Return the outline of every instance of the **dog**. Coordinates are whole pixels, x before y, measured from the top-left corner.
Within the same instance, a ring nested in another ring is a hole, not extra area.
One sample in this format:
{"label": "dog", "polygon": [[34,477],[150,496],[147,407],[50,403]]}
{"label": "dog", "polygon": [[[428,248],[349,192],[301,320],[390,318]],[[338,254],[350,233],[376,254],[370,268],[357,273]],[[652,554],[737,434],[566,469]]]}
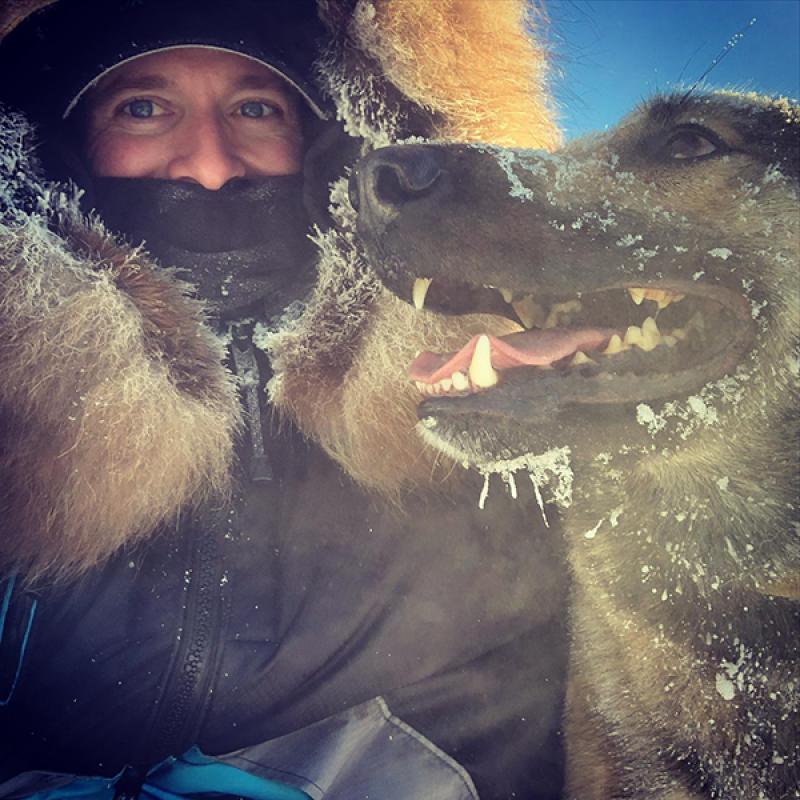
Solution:
{"label": "dog", "polygon": [[800,111],[789,101],[727,92],[660,96],[649,101],[609,132],[573,142],[554,154],[477,145],[407,145],[378,150],[360,162],[349,189],[368,256],[387,288],[418,307],[450,314],[485,311],[517,322],[516,333],[500,337],[487,330],[451,353],[421,352],[408,371],[423,396],[418,412],[421,437],[456,461],[513,482],[525,472],[562,517],[571,572],[571,660],[566,728],[570,798],[753,799],[798,797],[800,782],[800,538],[798,534],[798,387],[800,383],[800,204]]}

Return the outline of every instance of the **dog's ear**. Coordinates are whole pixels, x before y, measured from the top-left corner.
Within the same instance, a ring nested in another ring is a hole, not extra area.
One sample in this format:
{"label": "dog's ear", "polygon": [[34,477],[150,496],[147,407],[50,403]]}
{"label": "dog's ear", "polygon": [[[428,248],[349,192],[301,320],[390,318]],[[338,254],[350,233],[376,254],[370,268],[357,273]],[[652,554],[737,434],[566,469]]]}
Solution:
{"label": "dog's ear", "polygon": [[320,122],[311,145],[306,154],[303,171],[304,177],[304,203],[311,222],[324,230],[329,229],[332,223],[329,210],[331,185],[340,178],[347,176],[348,170],[360,158],[363,141],[359,138],[349,136],[339,122]]}

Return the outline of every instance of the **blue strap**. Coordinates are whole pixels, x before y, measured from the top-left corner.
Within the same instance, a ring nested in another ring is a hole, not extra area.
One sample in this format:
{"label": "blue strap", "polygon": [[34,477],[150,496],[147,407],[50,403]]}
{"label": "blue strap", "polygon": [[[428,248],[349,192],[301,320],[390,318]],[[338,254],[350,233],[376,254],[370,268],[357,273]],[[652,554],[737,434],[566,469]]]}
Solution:
{"label": "blue strap", "polygon": [[[18,658],[17,667],[8,693],[5,698],[0,698],[0,707],[7,705],[11,700],[20,676],[37,606],[38,602],[35,598],[32,602],[26,627]],[[16,581],[16,575],[12,575],[8,580],[0,607],[0,644],[2,644],[6,621]]]}
{"label": "blue strap", "polygon": [[[149,771],[140,793],[141,800],[178,800],[189,797],[216,793],[239,796],[251,800],[310,800],[309,796],[299,789],[254,775],[206,756],[198,748],[194,747],[178,758],[169,758]],[[30,794],[29,800],[64,800],[68,798],[81,798],[85,800],[113,800],[116,784],[122,773],[111,779],[98,777],[78,777],[67,785]]]}

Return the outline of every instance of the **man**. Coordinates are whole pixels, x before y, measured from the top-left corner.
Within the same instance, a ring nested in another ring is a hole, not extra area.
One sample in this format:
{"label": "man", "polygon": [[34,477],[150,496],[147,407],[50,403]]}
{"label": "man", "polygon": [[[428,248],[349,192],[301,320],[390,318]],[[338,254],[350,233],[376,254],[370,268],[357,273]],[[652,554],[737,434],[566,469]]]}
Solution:
{"label": "man", "polygon": [[[325,223],[327,183],[311,180],[318,172],[340,174],[356,146],[330,121],[330,102],[311,78],[320,54],[349,24],[346,10],[329,7],[324,29],[311,2],[287,3],[136,2],[102,3],[63,0],[20,23],[0,48],[5,67],[17,77],[3,98],[36,122],[44,176],[78,181],[84,207],[151,255],[114,243],[77,216],[74,205],[39,178],[21,145],[29,131],[14,114],[5,125],[3,264],[3,365],[8,379],[0,397],[4,438],[4,577],[0,596],[0,796],[221,794],[270,798],[549,798],[558,794],[560,753],[557,740],[564,648],[557,610],[563,582],[554,542],[530,536],[525,509],[496,507],[483,518],[443,497],[430,499],[414,517],[401,515],[357,488],[321,450],[289,427],[273,427],[263,388],[271,367],[252,341],[253,325],[270,320],[309,290],[316,253],[308,240],[311,219]],[[211,329],[229,342],[228,368],[237,375],[247,423],[233,453],[237,407]],[[432,133],[431,114],[401,95],[408,133]],[[190,281],[208,311],[205,322],[170,272]],[[546,587],[532,577],[545,564]]]}
{"label": "man", "polygon": [[298,97],[282,79],[264,65],[227,51],[188,47],[149,54],[119,66],[106,75],[90,93],[87,150],[92,172],[97,175],[189,181],[215,191],[236,178],[292,174],[300,172],[302,135]]}

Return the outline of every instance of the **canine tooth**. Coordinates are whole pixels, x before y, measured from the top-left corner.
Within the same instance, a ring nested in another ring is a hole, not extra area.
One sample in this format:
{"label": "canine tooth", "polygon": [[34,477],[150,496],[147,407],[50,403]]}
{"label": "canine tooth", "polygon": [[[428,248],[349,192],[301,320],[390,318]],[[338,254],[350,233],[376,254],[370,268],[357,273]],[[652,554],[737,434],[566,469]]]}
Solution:
{"label": "canine tooth", "polygon": [[511,304],[513,297],[513,291],[509,289],[500,288],[498,290],[506,303]]}
{"label": "canine tooth", "polygon": [[469,387],[469,381],[467,377],[463,372],[458,371],[453,373],[451,377],[453,389],[460,391],[466,391]]}
{"label": "canine tooth", "polygon": [[656,320],[652,317],[647,317],[643,323],[641,329],[644,335],[660,336],[660,332],[657,326]]}
{"label": "canine tooth", "polygon": [[417,310],[422,310],[424,306],[425,298],[433,279],[422,278],[418,278],[414,281],[412,293],[413,304]]}
{"label": "canine tooth", "polygon": [[636,326],[629,326],[627,329],[623,340],[626,345],[633,346],[639,346],[642,340],[642,332],[640,328]]}
{"label": "canine tooth", "polygon": [[638,346],[647,351],[653,350],[660,343],[661,339],[660,332],[655,321],[652,317],[647,317],[641,327],[642,338]]}
{"label": "canine tooth", "polygon": [[527,296],[510,304],[523,324],[525,328],[529,329],[535,326],[542,326],[546,318],[546,314],[540,305],[536,302],[532,296]]}
{"label": "canine tooth", "polygon": [[626,350],[629,349],[623,342],[619,335],[614,334],[609,341],[607,347],[602,353],[606,355],[613,355]]}
{"label": "canine tooth", "polygon": [[645,298],[645,294],[646,290],[642,288],[629,288],[628,292],[631,298],[636,305],[641,305],[641,304]]}
{"label": "canine tooth", "polygon": [[491,348],[489,338],[485,335],[481,335],[477,341],[469,368],[469,378],[473,386],[480,388],[488,388],[497,384],[498,380],[498,374],[493,368],[491,362]]}
{"label": "canine tooth", "polygon": [[687,337],[689,333],[684,329],[680,328],[676,328],[671,331],[671,336],[680,341],[684,341]]}
{"label": "canine tooth", "polygon": [[596,362],[585,354],[583,351],[577,351],[570,362],[571,366],[577,366],[585,364],[596,364]]}

